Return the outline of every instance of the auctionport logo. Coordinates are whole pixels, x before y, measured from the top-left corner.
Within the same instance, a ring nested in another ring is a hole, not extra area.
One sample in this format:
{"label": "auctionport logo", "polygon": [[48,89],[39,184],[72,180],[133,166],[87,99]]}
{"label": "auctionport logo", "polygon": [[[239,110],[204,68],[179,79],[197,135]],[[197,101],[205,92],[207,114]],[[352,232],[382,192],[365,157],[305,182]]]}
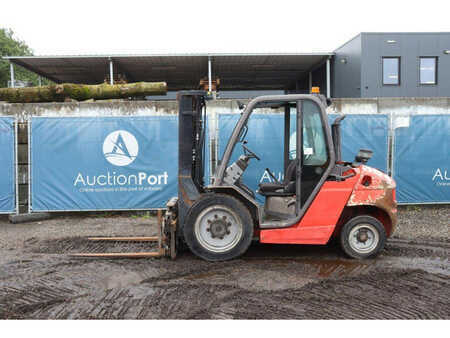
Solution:
{"label": "auctionport logo", "polygon": [[[168,185],[168,175],[167,171],[161,171],[157,173],[144,172],[124,173],[122,169],[117,168],[112,170],[108,170],[94,174],[86,175],[80,171],[74,179],[73,185],[78,188],[80,192],[98,192],[121,191],[154,191],[161,190],[163,186]],[[121,167],[128,166],[138,157],[139,147],[137,140],[132,134],[124,130],[118,130],[109,134],[105,139],[103,145],[103,153],[107,161],[113,165]]]}
{"label": "auctionport logo", "polygon": [[135,137],[130,133],[126,131],[122,130],[118,130],[109,134],[105,139],[103,145],[103,153],[107,161],[112,164],[116,166],[126,166],[132,163],[136,158],[138,154],[139,150],[139,146],[137,141]]}

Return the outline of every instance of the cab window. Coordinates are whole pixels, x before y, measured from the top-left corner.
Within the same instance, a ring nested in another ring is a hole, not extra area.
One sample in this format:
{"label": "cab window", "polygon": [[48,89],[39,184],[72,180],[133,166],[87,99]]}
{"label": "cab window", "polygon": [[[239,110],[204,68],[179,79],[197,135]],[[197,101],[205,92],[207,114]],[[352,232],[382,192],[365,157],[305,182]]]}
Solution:
{"label": "cab window", "polygon": [[[307,100],[303,102],[303,164],[307,166],[323,166],[327,161],[328,155],[323,124],[321,119],[319,107],[312,101]],[[296,159],[296,127],[294,127],[294,131],[291,133],[290,140],[289,154],[291,159]]]}

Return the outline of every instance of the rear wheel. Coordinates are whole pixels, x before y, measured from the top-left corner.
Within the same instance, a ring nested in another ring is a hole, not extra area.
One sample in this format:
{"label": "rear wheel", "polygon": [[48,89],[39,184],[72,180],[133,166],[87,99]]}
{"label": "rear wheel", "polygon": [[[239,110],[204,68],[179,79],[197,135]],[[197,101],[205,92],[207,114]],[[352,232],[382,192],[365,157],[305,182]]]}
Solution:
{"label": "rear wheel", "polygon": [[184,237],[187,244],[193,253],[206,260],[213,261],[219,261],[232,259],[241,255],[247,250],[251,243],[253,235],[253,222],[250,214],[246,207],[238,200],[233,197],[222,194],[208,194],[197,201],[192,207],[188,214],[187,220],[184,226]]}
{"label": "rear wheel", "polygon": [[347,255],[353,258],[360,259],[368,258],[377,256],[384,247],[386,240],[386,232],[382,223],[374,217],[368,216],[358,216],[353,218],[344,225],[341,231],[340,240],[342,248]]}

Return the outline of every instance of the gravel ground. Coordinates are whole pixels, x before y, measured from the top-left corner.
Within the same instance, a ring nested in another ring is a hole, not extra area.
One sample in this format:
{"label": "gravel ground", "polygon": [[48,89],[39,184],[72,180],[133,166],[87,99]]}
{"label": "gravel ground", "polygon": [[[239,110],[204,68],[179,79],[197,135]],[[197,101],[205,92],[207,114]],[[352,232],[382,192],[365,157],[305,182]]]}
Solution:
{"label": "gravel ground", "polygon": [[416,206],[410,205],[412,206],[399,206],[398,211],[398,225],[393,237],[396,238],[412,239],[417,240],[428,240],[433,239],[437,240],[450,241],[450,205],[436,205]]}
{"label": "gravel ground", "polygon": [[429,207],[400,207],[398,229],[393,239],[389,240],[383,253],[376,259],[358,261],[345,258],[336,243],[325,246],[266,245],[254,244],[242,258],[227,262],[211,263],[200,260],[188,252],[180,253],[176,260],[163,259],[76,259],[65,254],[79,252],[149,251],[151,247],[145,243],[93,243],[86,240],[86,236],[147,236],[156,234],[156,217],[140,216],[124,213],[112,214],[57,216],[50,220],[21,224],[10,224],[6,217],[0,218],[0,319],[18,318],[97,319],[153,318],[218,319],[224,318],[313,319],[325,318],[360,319],[368,318],[391,319],[401,318],[420,319],[450,319],[449,206]]}

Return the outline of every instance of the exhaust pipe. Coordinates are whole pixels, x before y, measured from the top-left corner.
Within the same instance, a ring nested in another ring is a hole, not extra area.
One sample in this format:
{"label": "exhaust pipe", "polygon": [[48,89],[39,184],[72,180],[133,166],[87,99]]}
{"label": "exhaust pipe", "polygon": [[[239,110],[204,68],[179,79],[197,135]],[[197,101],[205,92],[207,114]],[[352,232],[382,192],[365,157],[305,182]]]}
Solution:
{"label": "exhaust pipe", "polygon": [[340,124],[342,120],[347,116],[343,114],[341,116],[337,117],[334,121],[332,125],[332,136],[335,154],[336,156],[336,162],[342,162],[341,141]]}

